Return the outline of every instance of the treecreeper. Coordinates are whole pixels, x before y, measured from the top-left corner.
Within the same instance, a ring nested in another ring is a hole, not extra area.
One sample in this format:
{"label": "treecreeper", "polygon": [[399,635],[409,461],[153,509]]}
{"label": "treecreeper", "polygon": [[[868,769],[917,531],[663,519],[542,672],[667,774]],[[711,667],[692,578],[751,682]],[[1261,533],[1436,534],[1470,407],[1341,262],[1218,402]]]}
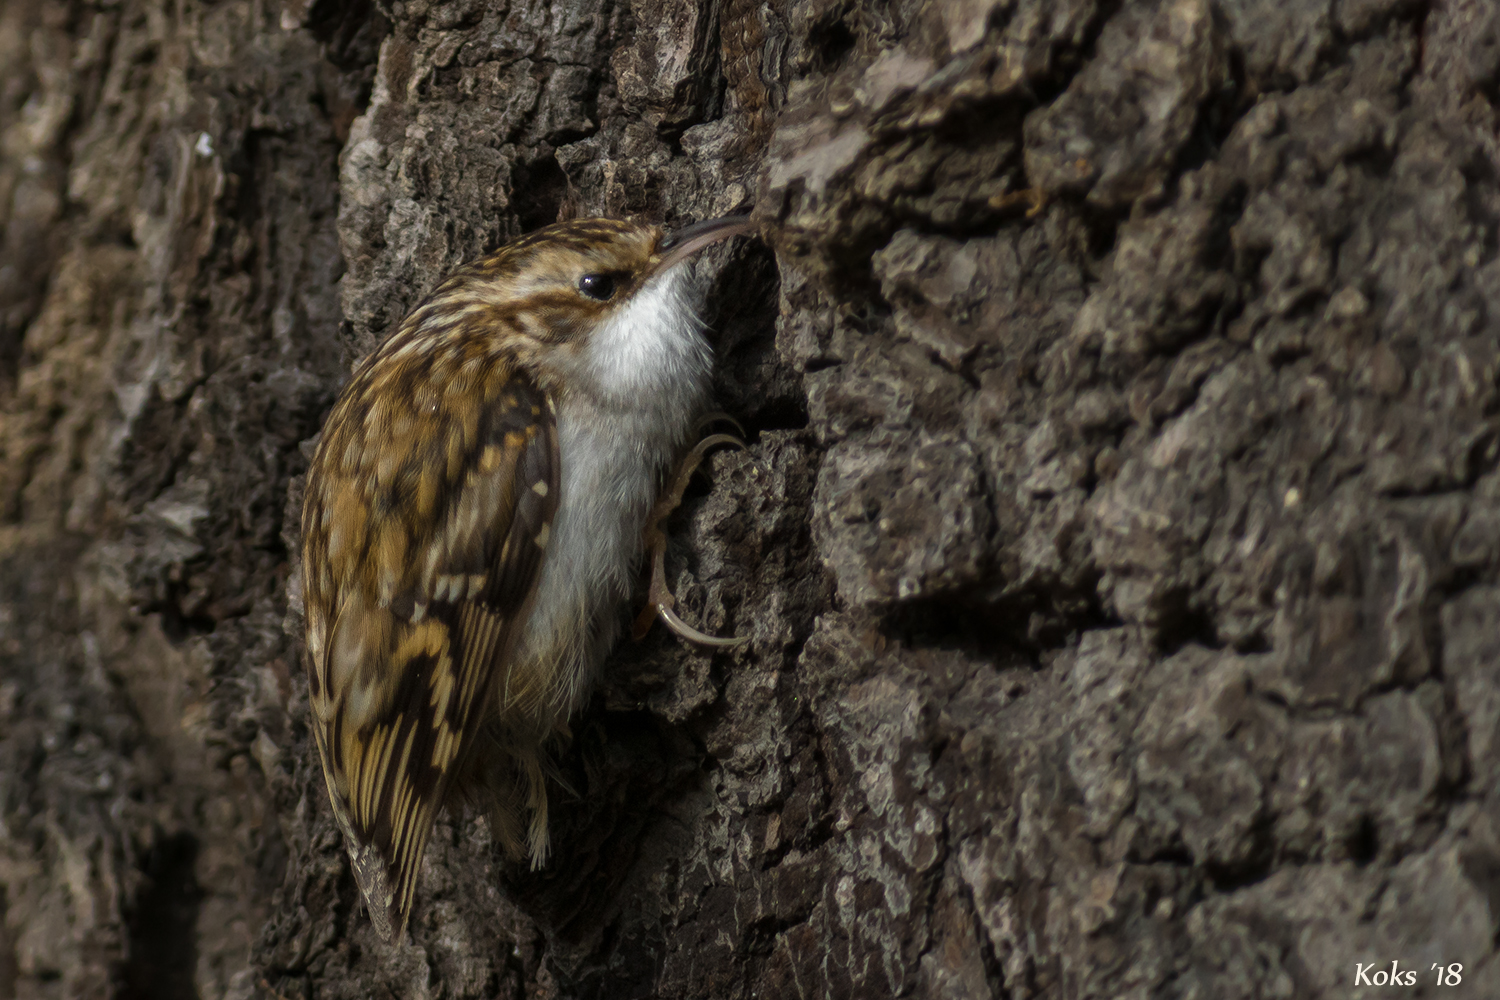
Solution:
{"label": "treecreeper", "polygon": [[703,440],[661,489],[662,476],[682,453],[705,406],[713,358],[700,316],[702,297],[689,263],[701,248],[751,229],[744,217],[695,224],[669,235],[654,224],[587,218],[546,226],[456,270],[361,364],[331,410],[310,468],[302,517],[305,644],[312,722],[332,806],[375,930],[388,942],[402,936],[411,912],[417,872],[436,814],[450,800],[481,802],[507,855],[539,867],[548,856],[548,756],[589,694],[598,669],[617,637],[620,603],[628,596],[644,543],[655,559],[648,608],[691,641],[729,645],[680,623],[662,580],[660,519],[680,500],[684,473],[721,434]]}

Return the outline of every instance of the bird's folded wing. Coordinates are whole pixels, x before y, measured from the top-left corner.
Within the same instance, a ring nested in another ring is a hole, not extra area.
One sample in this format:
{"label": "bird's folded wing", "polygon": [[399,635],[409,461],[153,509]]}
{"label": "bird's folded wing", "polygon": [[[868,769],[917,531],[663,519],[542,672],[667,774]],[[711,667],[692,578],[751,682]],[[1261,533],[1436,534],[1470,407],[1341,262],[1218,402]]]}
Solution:
{"label": "bird's folded wing", "polygon": [[485,703],[501,676],[528,615],[557,507],[560,471],[555,421],[551,401],[524,377],[512,371],[483,412],[428,415],[445,431],[387,464],[379,484],[351,480],[325,486],[338,524],[363,526],[362,537],[339,539],[341,546],[362,550],[361,571],[329,597],[333,616],[321,662],[314,660],[314,722],[334,810],[348,842],[354,870],[377,930],[389,941],[401,933],[410,910],[417,870],[437,811],[483,720]]}

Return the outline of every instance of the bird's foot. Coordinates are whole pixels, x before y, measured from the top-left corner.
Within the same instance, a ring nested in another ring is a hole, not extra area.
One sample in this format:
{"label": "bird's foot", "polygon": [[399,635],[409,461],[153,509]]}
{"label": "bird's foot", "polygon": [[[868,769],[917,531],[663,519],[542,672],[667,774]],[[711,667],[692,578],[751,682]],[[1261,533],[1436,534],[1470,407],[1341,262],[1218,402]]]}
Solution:
{"label": "bird's foot", "polygon": [[[741,438],[728,434],[712,434],[701,439],[676,467],[647,518],[643,541],[650,560],[651,572],[647,602],[634,623],[633,636],[637,641],[647,634],[653,621],[658,618],[674,633],[691,643],[712,648],[736,648],[747,642],[747,638],[727,638],[708,635],[682,621],[675,611],[675,598],[666,585],[664,562],[667,538],[661,526],[667,517],[680,506],[686,486],[710,449],[719,445],[730,445],[743,450],[747,447]],[[743,428],[726,413],[705,414],[698,424],[699,429],[718,421],[728,421],[744,434]]]}

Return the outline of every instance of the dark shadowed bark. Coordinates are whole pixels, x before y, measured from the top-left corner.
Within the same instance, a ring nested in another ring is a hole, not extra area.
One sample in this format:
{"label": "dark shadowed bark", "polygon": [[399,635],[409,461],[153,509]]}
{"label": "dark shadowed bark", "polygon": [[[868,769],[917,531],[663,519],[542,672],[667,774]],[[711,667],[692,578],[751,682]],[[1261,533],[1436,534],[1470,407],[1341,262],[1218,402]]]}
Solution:
{"label": "dark shadowed bark", "polygon": [[[0,997],[948,998],[1500,997],[1500,16],[1486,0],[3,0],[0,25]],[[445,815],[426,853],[409,943],[381,947],[361,909],[309,741],[300,645],[297,515],[310,444],[347,371],[452,267],[560,215],[635,214],[672,224],[752,209],[767,238],[716,249],[701,265],[718,353],[717,404],[745,423],[752,447],[717,454],[672,524],[669,576],[690,621],[752,641],[712,656],[663,633],[620,645],[560,767],[552,864],[537,873],[508,866],[480,817]],[[1371,990],[1355,976],[1395,960],[1419,985]],[[1454,963],[1463,984],[1438,989],[1432,965]]]}

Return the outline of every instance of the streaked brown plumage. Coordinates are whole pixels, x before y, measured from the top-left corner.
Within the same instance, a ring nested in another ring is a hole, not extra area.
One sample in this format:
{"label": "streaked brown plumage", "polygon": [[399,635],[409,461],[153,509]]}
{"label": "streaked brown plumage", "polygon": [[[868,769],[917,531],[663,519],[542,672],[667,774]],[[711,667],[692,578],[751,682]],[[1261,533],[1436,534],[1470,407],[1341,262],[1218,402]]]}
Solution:
{"label": "streaked brown plumage", "polygon": [[655,226],[595,218],[548,226],[454,272],[358,369],[330,414],[310,470],[302,522],[307,664],[314,728],[330,796],[373,922],[387,941],[401,934],[411,907],[416,874],[435,815],[459,782],[484,787],[492,800],[496,831],[509,852],[540,864],[547,854],[545,747],[587,696],[597,666],[616,636],[616,605],[625,593],[660,473],[683,444],[704,401],[711,358],[696,318],[696,299],[682,264],[703,245],[746,230],[743,220],[720,220],[686,230],[671,241]]}

